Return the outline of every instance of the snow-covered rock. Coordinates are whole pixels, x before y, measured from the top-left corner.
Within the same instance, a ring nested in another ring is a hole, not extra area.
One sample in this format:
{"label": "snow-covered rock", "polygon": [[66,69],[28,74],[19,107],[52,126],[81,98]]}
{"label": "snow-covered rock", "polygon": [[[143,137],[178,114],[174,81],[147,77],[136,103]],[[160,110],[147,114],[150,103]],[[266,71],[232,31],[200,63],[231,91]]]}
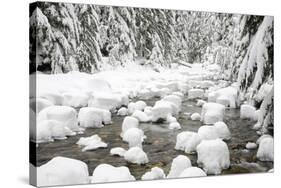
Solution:
{"label": "snow-covered rock", "polygon": [[125,160],[131,163],[140,164],[145,164],[149,162],[148,158],[146,154],[141,148],[137,147],[132,147],[126,152],[125,152],[124,156]]}
{"label": "snow-covered rock", "polygon": [[202,107],[206,102],[207,101],[201,100],[197,100],[196,106]]}
{"label": "snow-covered rock", "polygon": [[133,128],[138,128],[139,123],[138,119],[134,118],[136,117],[126,116],[123,121],[122,126],[122,131],[120,135],[122,138],[123,136],[123,135],[128,129]]}
{"label": "snow-covered rock", "polygon": [[191,167],[192,166],[191,163],[190,159],[186,156],[182,155],[178,155],[177,157],[173,159],[172,163],[171,168],[168,175],[167,174],[167,178],[175,178],[179,177],[182,172],[187,168]]}
{"label": "snow-covered rock", "polygon": [[164,179],[166,177],[164,172],[161,168],[157,167],[153,167],[151,170],[151,171],[145,173],[141,178],[143,180],[149,180]]}
{"label": "snow-covered rock", "polygon": [[197,161],[198,165],[203,167],[204,171],[208,174],[220,174],[223,169],[225,169],[229,168],[230,162],[230,157],[228,148],[227,144],[220,139],[216,139],[214,140],[202,140],[200,144],[197,147],[198,160]]}
{"label": "snow-covered rock", "polygon": [[159,102],[160,101],[156,102],[156,103],[152,109],[152,121],[155,122],[159,121],[160,120],[167,120],[167,116],[172,115],[173,109],[170,102],[165,102],[163,101]]}
{"label": "snow-covered rock", "polygon": [[219,138],[219,136],[217,132],[217,129],[212,125],[203,125],[205,126],[201,126],[198,130],[198,134],[201,140],[211,140]]}
{"label": "snow-covered rock", "polygon": [[144,110],[144,114],[145,112],[147,116],[151,117],[152,115],[152,107],[150,106],[146,106]]}
{"label": "snow-covered rock", "polygon": [[30,106],[33,110],[34,112],[38,113],[45,108],[51,106],[55,105],[50,101],[46,99],[42,98],[33,98],[31,99],[30,100]]}
{"label": "snow-covered rock", "polygon": [[177,91],[175,92],[173,92],[172,95],[175,95],[181,98],[182,100],[184,96],[185,95],[181,92]]}
{"label": "snow-covered rock", "polygon": [[176,150],[180,150],[184,151],[189,154],[194,153],[196,150],[197,145],[201,142],[201,140],[198,134],[194,132],[186,131],[182,132],[177,135],[176,145],[175,148]]}
{"label": "snow-covered rock", "polygon": [[223,121],[224,116],[225,112],[225,107],[223,105],[215,103],[205,103],[202,108],[201,115],[201,121],[206,124],[213,124],[219,121]]}
{"label": "snow-covered rock", "polygon": [[190,99],[203,98],[204,96],[204,90],[202,89],[190,89],[188,92],[188,99]]}
{"label": "snow-covered rock", "polygon": [[190,120],[196,121],[200,121],[201,117],[199,113],[193,113],[190,118],[192,119]]}
{"label": "snow-covered rock", "polygon": [[163,97],[163,99],[161,100],[166,101],[173,103],[176,107],[178,112],[177,113],[181,110],[181,105],[182,101],[180,97],[176,95],[170,95]]}
{"label": "snow-covered rock", "polygon": [[240,111],[240,118],[243,119],[248,119],[257,120],[256,113],[256,108],[252,106],[247,104],[243,104],[242,106],[241,104]]}
{"label": "snow-covered rock", "polygon": [[132,117],[134,117],[140,121],[138,122],[147,122],[151,121],[151,118],[144,112],[139,110],[135,110],[132,115]]}
{"label": "snow-covered rock", "polygon": [[166,121],[169,123],[177,122],[177,119],[171,115],[168,115]]}
{"label": "snow-covered rock", "polygon": [[181,129],[181,125],[177,122],[171,122],[169,125],[169,129],[176,130],[177,130]]}
{"label": "snow-covered rock", "polygon": [[257,158],[262,161],[274,161],[274,141],[272,137],[266,137],[262,139],[261,139],[257,153]]}
{"label": "snow-covered rock", "polygon": [[101,164],[97,166],[93,172],[93,174],[91,178],[91,183],[99,183],[112,182],[129,181],[133,181],[135,180],[134,176],[132,176],[128,168],[128,167],[123,166],[119,167],[115,167],[111,165],[107,164]]}
{"label": "snow-covered rock", "polygon": [[257,148],[257,144],[252,142],[248,142],[246,145],[246,148],[250,150],[255,149]]}
{"label": "snow-covered rock", "polygon": [[138,110],[143,111],[147,105],[146,104],[144,101],[139,101],[135,102],[130,102],[128,105],[128,110],[129,114],[133,114],[135,110]]}
{"label": "snow-covered rock", "polygon": [[113,155],[123,157],[126,151],[124,148],[118,147],[114,147],[116,148],[112,148],[110,151],[110,155]]}
{"label": "snow-covered rock", "polygon": [[49,101],[53,104],[56,105],[62,105],[63,103],[63,97],[60,93],[56,92],[42,92],[38,94],[38,97],[41,98],[47,99]]}
{"label": "snow-covered rock", "polygon": [[124,107],[122,107],[118,110],[117,115],[120,116],[125,116],[129,114],[128,109]]}
{"label": "snow-covered rock", "polygon": [[98,128],[103,127],[103,125],[102,123],[106,124],[110,124],[112,123],[111,118],[111,112],[107,110],[93,107],[84,107],[80,109],[78,115],[78,121],[80,125],[81,126],[86,128],[89,127],[94,127]]}
{"label": "snow-covered rock", "polygon": [[90,107],[94,107],[103,109],[107,110],[112,111],[121,106],[122,104],[122,100],[121,96],[117,94],[108,93],[105,93],[101,94],[93,94],[89,100],[88,102],[88,106]]}
{"label": "snow-covered rock", "polygon": [[127,142],[129,143],[129,147],[138,147],[142,148],[142,143],[146,137],[145,136],[142,130],[138,128],[129,128],[131,129],[126,130],[124,134],[123,135],[123,141]]}
{"label": "snow-covered rock", "polygon": [[89,183],[89,176],[87,164],[83,162],[78,160],[62,157],[56,157],[51,160],[45,164],[37,168],[37,182],[38,186],[53,186],[66,185],[81,184],[85,184]]}
{"label": "snow-covered rock", "polygon": [[70,92],[66,92],[62,94],[63,98],[63,102],[62,104],[66,106],[69,106],[77,108],[79,107],[83,107],[87,106],[89,97],[86,93],[76,91],[72,92],[68,91]]}
{"label": "snow-covered rock", "polygon": [[102,140],[98,135],[93,135],[89,137],[81,137],[76,144],[78,144],[78,145],[83,147],[82,151],[84,152],[85,151],[95,150],[99,148],[106,148],[107,146],[108,145],[104,142]]}
{"label": "snow-covered rock", "polygon": [[229,87],[223,88],[213,92],[210,92],[208,96],[208,102],[215,102],[224,105],[225,107],[236,108],[238,103],[238,91],[236,87],[230,86]]}
{"label": "snow-covered rock", "polygon": [[71,107],[65,106],[50,106],[46,108],[39,112],[37,119],[39,123],[40,121],[45,120],[55,120],[60,122],[63,126],[67,127],[71,130],[75,132],[80,132],[81,130],[78,125],[77,117],[77,113],[75,109]]}
{"label": "snow-covered rock", "polygon": [[218,137],[224,140],[229,140],[231,138],[231,134],[229,130],[227,125],[224,122],[220,121],[218,123],[217,121],[214,125],[214,127],[216,130]]}
{"label": "snow-covered rock", "polygon": [[201,169],[197,167],[188,167],[190,168],[186,168],[179,176],[180,177],[200,177],[207,176],[207,174]]}

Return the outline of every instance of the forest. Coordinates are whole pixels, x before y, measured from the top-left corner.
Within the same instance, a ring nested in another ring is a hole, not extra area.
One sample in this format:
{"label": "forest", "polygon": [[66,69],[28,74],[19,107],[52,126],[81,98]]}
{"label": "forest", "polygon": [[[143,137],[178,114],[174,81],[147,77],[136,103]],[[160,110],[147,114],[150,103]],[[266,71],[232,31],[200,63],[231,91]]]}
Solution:
{"label": "forest", "polygon": [[[205,174],[220,174],[223,169],[234,169],[234,158],[238,156],[236,149],[240,152],[245,151],[232,143],[238,140],[249,149],[259,137],[266,137],[264,142],[267,148],[273,147],[274,125],[274,71],[273,67],[274,29],[274,18],[267,16],[163,9],[122,7],[80,4],[38,2],[30,5],[30,56],[29,61],[30,75],[37,75],[38,88],[35,94],[30,97],[35,99],[35,113],[38,119],[43,118],[44,128],[37,127],[33,141],[39,143],[38,155],[42,156],[39,161],[33,162],[35,166],[43,165],[52,158],[59,155],[55,152],[48,159],[44,157],[44,150],[40,150],[41,142],[45,150],[52,148],[46,140],[46,126],[54,127],[54,122],[46,122],[57,109],[46,110],[53,106],[69,106],[78,111],[78,127],[68,126],[70,133],[64,133],[67,137],[72,134],[87,131],[89,127],[96,128],[87,132],[102,135],[102,140],[106,140],[107,136],[102,130],[119,132],[119,128],[107,127],[104,119],[97,123],[99,117],[92,119],[86,115],[91,113],[84,108],[96,108],[107,110],[113,118],[117,118],[113,123],[121,121],[122,126],[121,137],[124,141],[129,143],[129,148],[145,145],[149,136],[161,139],[163,133],[147,131],[146,127],[134,132],[125,125],[126,118],[136,117],[141,124],[168,123],[169,129],[184,130],[190,133],[176,132],[173,138],[177,138],[175,149],[184,151],[189,154],[196,151],[198,155],[198,166],[202,166]],[[206,140],[213,140],[212,133],[205,130],[200,134],[201,127],[211,124],[224,131],[224,125],[216,124],[224,120],[233,135],[238,131],[228,144],[228,148],[235,148],[230,154],[230,167],[211,168],[204,158],[200,159],[199,154],[205,152],[205,142],[197,143],[197,149],[186,144],[193,133],[189,128],[184,128],[182,119],[187,117],[186,123],[193,125],[192,121],[200,120],[198,134],[201,140],[207,135]],[[89,151],[112,146],[101,141],[100,136],[80,138],[78,145],[87,146],[81,151]],[[247,155],[256,156],[261,161],[273,161],[272,157],[273,149],[265,149],[265,154],[259,157],[262,144],[258,144],[259,150]],[[155,169],[141,179],[157,179],[155,175],[166,173],[171,164],[166,161],[168,165],[163,165],[164,172]],[[141,167],[129,167],[135,177],[128,176],[124,180],[139,179],[145,170]],[[104,181],[102,173],[98,171],[98,167],[89,165],[90,170],[95,167],[91,183]],[[131,157],[137,153],[114,148],[117,155],[125,156],[125,160],[132,162]],[[216,104],[223,105],[224,117],[208,115],[208,110],[213,109],[219,114],[221,107]],[[167,177],[187,177],[178,174],[171,169]],[[268,170],[273,169],[273,163],[258,164]],[[246,140],[240,136],[249,132],[251,136]],[[176,158],[181,165],[185,159],[176,157],[173,161],[172,168]],[[85,139],[92,140],[95,144],[85,145]],[[142,134],[140,143],[132,139]],[[123,178],[112,175],[112,182]],[[172,102],[174,106],[167,108],[166,101]],[[236,122],[231,126],[234,120],[243,125],[236,127]],[[51,132],[47,140],[56,137]],[[43,185],[56,184],[53,182],[44,182]],[[128,119],[129,125],[134,124],[134,120]],[[226,170],[225,173],[236,173],[236,171]],[[166,113],[165,109],[172,109],[171,113]],[[189,156],[193,165],[195,159]],[[124,120],[116,116],[125,116]],[[144,159],[141,163],[150,163]],[[80,159],[80,155],[72,158]],[[256,158],[249,162],[257,162]],[[125,133],[131,130],[131,135]],[[41,106],[38,111],[38,102]],[[186,112],[192,112],[189,116]],[[72,140],[75,136],[66,140]],[[144,146],[139,148],[148,149]]]}

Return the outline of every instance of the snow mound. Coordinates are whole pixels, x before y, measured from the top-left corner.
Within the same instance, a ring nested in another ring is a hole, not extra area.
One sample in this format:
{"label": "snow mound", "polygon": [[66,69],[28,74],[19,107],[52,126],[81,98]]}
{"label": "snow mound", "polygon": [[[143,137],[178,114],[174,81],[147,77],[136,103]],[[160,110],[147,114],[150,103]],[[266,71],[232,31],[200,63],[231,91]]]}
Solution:
{"label": "snow mound", "polygon": [[93,135],[89,137],[81,137],[76,144],[83,147],[84,145],[84,148],[82,150],[83,152],[88,151],[95,150],[99,148],[106,148],[107,146],[107,144],[103,142],[101,138],[97,135]]}
{"label": "snow mound", "polygon": [[94,107],[103,109],[111,111],[115,111],[114,110],[122,105],[122,100],[121,96],[117,94],[108,93],[105,93],[101,94],[93,94],[89,100],[88,102],[88,106],[90,107]]}
{"label": "snow mound", "polygon": [[173,110],[172,106],[170,102],[162,101],[157,101],[153,108],[152,109],[152,121],[155,122],[159,121],[160,120],[165,120],[163,121],[167,120],[167,116],[172,115]]}
{"label": "snow mound", "polygon": [[66,185],[81,184],[85,184],[89,183],[89,176],[87,164],[83,162],[78,160],[62,157],[56,157],[51,160],[45,164],[37,168],[37,182],[38,186],[51,186]]}
{"label": "snow mound", "polygon": [[186,131],[184,132],[182,132],[177,135],[176,145],[175,148],[176,150],[180,150],[184,151],[189,154],[194,153],[196,150],[197,145],[201,142],[201,140],[198,134],[194,132]]}
{"label": "snow mound", "polygon": [[118,110],[117,115],[120,116],[124,116],[128,115],[128,109],[124,107],[122,107]]}
{"label": "snow mound", "polygon": [[202,89],[190,89],[188,92],[188,99],[192,99],[203,98],[204,96],[204,90]]}
{"label": "snow mound", "polygon": [[168,175],[167,174],[167,178],[175,178],[179,177],[179,176],[185,169],[190,167],[192,166],[191,163],[190,159],[186,156],[182,155],[178,155],[177,157],[173,159],[172,163],[171,168]]}
{"label": "snow mound", "polygon": [[170,95],[166,96],[161,100],[173,103],[176,107],[177,108],[176,115],[181,109],[181,105],[182,101],[180,97],[176,95]]}
{"label": "snow mound", "polygon": [[141,178],[143,180],[149,180],[164,179],[166,177],[164,172],[161,168],[157,167],[153,167],[151,170],[151,171],[145,173]]}
{"label": "snow mound", "polygon": [[171,115],[168,115],[166,119],[167,122],[170,123],[177,122],[177,119]]}
{"label": "snow mound", "polygon": [[208,102],[215,102],[224,105],[225,107],[236,108],[238,103],[238,92],[237,88],[230,86],[229,87],[223,88],[213,92],[210,92],[208,96]]}
{"label": "snow mound", "polygon": [[225,112],[225,107],[223,105],[215,103],[205,103],[202,108],[201,115],[201,121],[206,124],[213,124],[219,121],[223,121],[224,116]]}
{"label": "snow mound", "polygon": [[152,107],[150,106],[146,106],[144,110],[144,114],[145,112],[147,116],[151,117],[152,115]]}
{"label": "snow mound", "polygon": [[78,115],[78,121],[81,127],[94,127],[98,128],[103,127],[103,125],[102,123],[106,124],[110,124],[112,123],[111,118],[111,112],[107,110],[93,107],[84,107],[80,109]]}
{"label": "snow mound", "polygon": [[133,128],[138,128],[139,123],[138,119],[135,118],[130,116],[126,116],[123,121],[122,126],[122,131],[120,135],[122,138],[123,136],[123,135],[128,129]]}
{"label": "snow mound", "polygon": [[92,78],[87,80],[87,85],[88,89],[95,92],[110,93],[112,92],[111,86],[108,81],[105,80],[101,78]]}
{"label": "snow mound", "polygon": [[242,119],[246,119],[257,120],[256,108],[252,106],[247,104],[243,104],[242,106],[241,104],[240,111],[240,118]]}
{"label": "snow mound", "polygon": [[227,125],[223,122],[219,121],[218,123],[217,121],[214,125],[214,127],[216,130],[218,137],[224,140],[229,140],[231,138],[231,134],[229,130]]}
{"label": "snow mound", "polygon": [[30,106],[34,112],[38,113],[42,110],[47,107],[55,105],[52,102],[46,99],[42,98],[32,98],[30,101]]}
{"label": "snow mound", "polygon": [[97,166],[93,172],[93,174],[91,178],[91,183],[99,183],[112,182],[129,181],[133,181],[135,180],[134,176],[132,176],[128,168],[128,167],[123,166],[119,167],[115,167],[111,165],[107,164],[101,164]]}
{"label": "snow mound", "polygon": [[207,101],[201,100],[197,100],[196,106],[202,107],[206,102]]}
{"label": "snow mound", "polygon": [[144,112],[139,110],[135,110],[133,114],[132,113],[132,117],[134,117],[140,121],[138,122],[147,122],[151,121],[151,118]]}
{"label": "snow mound", "polygon": [[177,92],[173,92],[172,95],[175,95],[181,98],[181,101],[183,99],[184,95],[182,92],[176,91]]}
{"label": "snow mound", "polygon": [[207,176],[207,174],[201,169],[197,167],[190,167],[186,169],[180,174],[179,178],[180,177],[200,177]]}
{"label": "snow mound", "polygon": [[146,154],[141,148],[137,147],[132,147],[131,147],[127,152],[126,151],[124,156],[125,160],[131,163],[137,164],[141,165],[139,164],[145,164],[149,162],[148,158]]}
{"label": "snow mound", "polygon": [[191,116],[191,120],[196,121],[200,121],[201,117],[199,113],[193,113]]}
{"label": "snow mound", "polygon": [[42,92],[38,94],[38,95],[39,98],[43,98],[51,102],[52,104],[57,105],[62,105],[63,103],[63,96],[60,94],[56,92]]}
{"label": "snow mound", "polygon": [[219,138],[219,136],[217,132],[217,129],[212,125],[203,125],[205,126],[201,126],[198,130],[198,134],[201,140],[211,140]]}
{"label": "snow mound", "polygon": [[250,150],[255,149],[257,148],[257,144],[252,142],[248,142],[246,145],[246,148]]}
{"label": "snow mound", "polygon": [[67,127],[71,130],[75,132],[80,132],[81,130],[78,125],[77,118],[77,113],[75,109],[71,107],[65,106],[50,106],[46,108],[39,112],[37,120],[40,122],[40,121],[45,120],[55,120],[60,122],[63,126]]}
{"label": "snow mound", "polygon": [[171,122],[169,125],[169,129],[176,130],[177,130],[181,129],[181,125],[177,122]]}
{"label": "snow mound", "polygon": [[133,114],[135,110],[138,110],[143,111],[147,105],[146,104],[144,101],[139,101],[135,102],[130,102],[128,105],[128,110],[129,114]]}
{"label": "snow mound", "polygon": [[272,137],[266,137],[262,139],[261,139],[257,153],[257,158],[261,161],[274,161],[274,141]]}
{"label": "snow mound", "polygon": [[129,144],[130,149],[132,147],[138,147],[142,148],[142,143],[146,137],[145,136],[142,130],[138,128],[131,128],[127,130],[123,135],[123,141],[128,142]]}
{"label": "snow mound", "polygon": [[110,151],[110,155],[113,155],[123,157],[126,151],[124,148],[118,147],[114,147],[116,148],[112,148]]}
{"label": "snow mound", "polygon": [[230,164],[230,157],[228,148],[225,142],[224,142],[220,139],[216,139],[214,140],[203,140],[197,147],[198,160],[197,161],[198,165],[203,167],[204,171],[208,174],[220,174],[223,169],[225,169],[229,168]]}
{"label": "snow mound", "polygon": [[72,92],[68,91],[70,92],[66,92],[62,94],[63,98],[63,100],[62,104],[66,106],[70,106],[76,108],[80,107],[84,107],[87,106],[89,97],[90,96],[85,93],[76,91]]}

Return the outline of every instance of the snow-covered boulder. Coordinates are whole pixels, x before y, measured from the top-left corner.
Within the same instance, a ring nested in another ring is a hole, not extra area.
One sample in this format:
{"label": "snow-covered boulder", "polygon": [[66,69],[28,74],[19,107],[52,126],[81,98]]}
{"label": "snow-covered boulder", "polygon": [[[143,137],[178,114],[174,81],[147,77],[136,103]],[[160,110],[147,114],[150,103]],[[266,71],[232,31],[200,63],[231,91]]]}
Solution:
{"label": "snow-covered boulder", "polygon": [[105,93],[101,94],[93,94],[89,100],[88,102],[88,106],[90,107],[94,107],[103,109],[107,110],[112,111],[121,106],[122,104],[122,100],[121,96],[117,94],[108,93]]}
{"label": "snow-covered boulder", "polygon": [[157,167],[153,167],[151,170],[151,171],[145,173],[141,178],[143,180],[149,180],[164,179],[166,177],[164,172],[161,168]]}
{"label": "snow-covered boulder", "polygon": [[67,127],[71,130],[75,132],[80,132],[81,130],[78,125],[77,117],[77,113],[75,109],[71,107],[65,106],[50,106],[46,108],[39,112],[37,119],[39,123],[40,121],[45,120],[55,120],[60,122],[63,126]]}
{"label": "snow-covered boulder", "polygon": [[119,167],[115,167],[111,165],[107,164],[101,164],[97,166],[93,172],[93,174],[91,178],[91,183],[99,183],[112,182],[129,181],[133,181],[135,180],[134,176],[132,176],[128,168],[128,167],[123,166]]}
{"label": "snow-covered boulder", "polygon": [[201,100],[197,100],[196,106],[202,107],[206,102],[207,101]]}
{"label": "snow-covered boulder", "polygon": [[177,108],[178,113],[181,109],[181,105],[182,101],[180,97],[176,95],[170,95],[163,97],[163,99],[161,100],[166,101],[173,103]]}
{"label": "snow-covered boulder", "polygon": [[78,121],[80,126],[86,128],[92,127],[96,128],[100,128],[104,126],[102,123],[103,119],[100,113],[95,110],[97,109],[90,107],[84,107],[79,110],[78,117]]}
{"label": "snow-covered boulder", "polygon": [[106,148],[107,146],[108,145],[104,142],[102,140],[98,135],[93,135],[89,137],[81,137],[76,144],[83,147],[82,151],[84,152],[85,151],[95,150],[99,148]]}
{"label": "snow-covered boulder", "polygon": [[123,107],[122,107],[118,110],[117,115],[120,116],[125,116],[129,114],[127,113],[129,113],[127,108]]}
{"label": "snow-covered boulder", "polygon": [[170,123],[177,122],[177,119],[171,115],[168,115],[166,119],[167,122]]}
{"label": "snow-covered boulder", "polygon": [[181,98],[181,101],[183,99],[184,95],[182,92],[176,91],[177,92],[173,92],[172,95],[175,95]]}
{"label": "snow-covered boulder", "polygon": [[186,168],[179,176],[180,177],[200,177],[207,176],[207,174],[201,169],[197,167],[188,167],[190,168]]}
{"label": "snow-covered boulder", "polygon": [[49,101],[53,104],[56,105],[62,105],[63,103],[63,96],[57,92],[41,92],[43,93],[39,93],[38,97],[41,98],[47,99]]}
{"label": "snow-covered boulder", "polygon": [[188,92],[188,99],[190,99],[203,98],[204,96],[204,90],[202,89],[190,89]]}
{"label": "snow-covered boulder", "polygon": [[147,116],[151,117],[152,115],[152,107],[150,106],[146,106],[144,110],[144,114],[145,112]]}
{"label": "snow-covered boulder", "polygon": [[262,161],[274,161],[274,141],[272,137],[263,137],[265,138],[261,139],[257,153],[257,158]]}
{"label": "snow-covered boulder", "polygon": [[248,142],[246,145],[246,149],[253,150],[251,149],[256,149],[257,148],[257,144],[252,142]]}
{"label": "snow-covered boulder", "polygon": [[224,122],[220,121],[218,123],[217,121],[214,125],[214,127],[216,130],[218,137],[224,140],[229,140],[231,138],[231,134],[229,130],[227,125]]}
{"label": "snow-covered boulder", "polygon": [[145,136],[142,130],[138,128],[131,128],[127,130],[126,131],[123,135],[123,141],[127,142],[129,143],[129,147],[138,147],[142,148],[142,143],[146,137]]}
{"label": "snow-covered boulder", "polygon": [[167,178],[175,178],[179,177],[182,172],[187,168],[191,167],[192,166],[191,163],[190,159],[186,156],[182,155],[178,155],[177,157],[173,159],[172,163],[171,168],[168,175],[167,174]]}
{"label": "snow-covered boulder", "polygon": [[138,119],[135,118],[130,116],[126,116],[123,121],[122,126],[122,131],[120,135],[122,138],[123,136],[123,135],[128,129],[133,128],[138,128],[139,123]]}
{"label": "snow-covered boulder", "polygon": [[80,125],[81,126],[86,128],[89,127],[94,127],[98,128],[103,127],[103,124],[101,123],[108,124],[112,123],[111,118],[111,112],[107,110],[93,107],[84,107],[80,109],[78,115],[78,121]]}
{"label": "snow-covered boulder", "polygon": [[33,98],[31,99],[30,100],[30,106],[34,112],[38,113],[45,108],[51,106],[55,105],[50,101],[46,99],[42,98]]}
{"label": "snow-covered boulder", "polygon": [[205,103],[202,108],[201,115],[201,121],[206,124],[213,124],[219,121],[223,121],[224,116],[225,112],[225,106],[221,105],[222,104],[212,103]]}
{"label": "snow-covered boulder", "polygon": [[200,121],[201,117],[199,113],[193,113],[190,118],[192,119],[190,120],[196,121]]}
{"label": "snow-covered boulder", "polygon": [[186,131],[182,132],[177,135],[176,145],[175,148],[176,150],[180,150],[184,151],[189,154],[194,153],[196,150],[197,145],[201,142],[201,140],[198,134],[194,132]]}
{"label": "snow-covered boulder", "polygon": [[159,102],[160,101],[156,102],[156,103],[152,109],[152,121],[155,122],[159,121],[160,120],[166,120],[167,118],[167,116],[172,115],[173,109],[170,102],[165,102],[163,101]]}
{"label": "snow-covered boulder", "polygon": [[181,129],[181,125],[177,122],[172,122],[170,123],[168,128],[172,130],[177,130]]}
{"label": "snow-covered boulder", "polygon": [[139,110],[135,110],[133,114],[132,113],[132,117],[134,117],[140,121],[138,122],[147,122],[151,121],[151,118],[144,112]]}
{"label": "snow-covered boulder", "polygon": [[198,160],[197,161],[198,165],[203,167],[204,171],[208,174],[220,174],[223,169],[225,169],[229,168],[230,162],[230,156],[227,144],[220,139],[217,139],[213,140],[202,140],[200,144],[197,147]]}
{"label": "snow-covered boulder", "polygon": [[63,98],[63,102],[62,104],[66,106],[68,106],[75,107],[75,108],[87,106],[89,97],[86,93],[76,91],[72,92],[68,91],[70,92],[66,92],[62,94]]}
{"label": "snow-covered boulder", "polygon": [[246,119],[257,120],[256,113],[256,108],[252,106],[247,104],[243,104],[242,106],[241,104],[240,111],[240,118],[242,119]]}
{"label": "snow-covered boulder", "polygon": [[135,102],[130,102],[128,105],[128,110],[129,114],[133,114],[135,110],[138,110],[143,111],[147,105],[146,104],[144,101],[139,101]]}
{"label": "snow-covered boulder", "polygon": [[80,184],[85,184],[89,183],[89,176],[87,164],[83,162],[78,160],[62,157],[56,157],[51,160],[45,164],[37,168],[37,185],[41,187],[42,186],[52,186]]}
{"label": "snow-covered boulder", "polygon": [[198,134],[201,140],[211,140],[219,138],[219,136],[216,129],[213,125],[203,125],[205,126],[201,126],[198,130]]}
{"label": "snow-covered boulder", "polygon": [[131,163],[140,164],[145,164],[149,162],[148,158],[146,154],[141,148],[137,147],[132,147],[126,152],[125,152],[124,156],[125,160]]}
{"label": "snow-covered boulder", "polygon": [[208,102],[215,102],[224,105],[225,107],[236,108],[238,103],[238,91],[236,87],[228,86],[230,87],[223,88],[213,92],[210,92],[208,96]]}
{"label": "snow-covered boulder", "polygon": [[110,151],[110,155],[113,155],[123,157],[126,151],[124,148],[118,147],[114,147],[116,148],[112,148]]}

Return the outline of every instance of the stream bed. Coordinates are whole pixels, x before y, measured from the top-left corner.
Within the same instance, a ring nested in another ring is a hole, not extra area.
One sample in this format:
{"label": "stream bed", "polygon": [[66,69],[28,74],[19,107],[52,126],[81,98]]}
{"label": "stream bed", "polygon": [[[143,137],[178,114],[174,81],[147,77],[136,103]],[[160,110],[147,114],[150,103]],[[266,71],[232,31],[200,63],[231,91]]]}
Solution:
{"label": "stream bed", "polygon": [[[100,128],[90,128],[86,129],[85,134],[73,136],[65,140],[57,140],[54,142],[40,144],[36,151],[37,153],[36,166],[40,166],[53,158],[53,157],[60,156],[72,158],[80,160],[88,164],[89,174],[92,175],[93,171],[99,164],[106,163],[115,166],[127,166],[130,170],[131,174],[138,180],[140,180],[141,176],[155,166],[162,168],[166,174],[168,174],[173,158],[181,154],[189,157],[193,166],[197,166],[196,162],[197,158],[196,154],[189,155],[184,153],[183,151],[178,151],[174,149],[176,142],[176,138],[177,134],[183,131],[192,131],[196,132],[202,124],[200,121],[193,121],[189,119],[185,112],[192,113],[196,112],[201,113],[201,107],[197,107],[195,101],[190,101],[185,97],[182,104],[182,112],[178,115],[177,119],[183,129],[179,130],[170,130],[167,128],[168,124],[152,123],[141,123],[140,127],[144,132],[147,137],[143,144],[143,149],[146,153],[149,159],[149,163],[142,165],[127,163],[123,157],[111,156],[109,152],[112,147],[122,147],[128,150],[128,144],[122,141],[120,136],[122,124],[124,118],[113,114],[112,117],[113,124]],[[222,174],[254,173],[265,172],[274,167],[272,162],[261,162],[256,159],[256,155],[257,149],[253,150],[246,150],[245,145],[249,142],[255,142],[259,137],[254,130],[251,129],[254,123],[254,122],[247,120],[243,120],[239,118],[240,114],[239,109],[227,109],[225,114],[224,121],[228,126],[232,136],[230,141],[226,141],[229,148],[230,154],[231,165],[229,169],[223,170]],[[104,142],[108,143],[108,147],[104,149],[99,149],[91,151],[82,152],[78,145],[76,143],[80,137],[87,137],[95,134],[98,134]],[[153,98],[145,101],[148,105],[153,106],[154,104],[160,98]]]}

